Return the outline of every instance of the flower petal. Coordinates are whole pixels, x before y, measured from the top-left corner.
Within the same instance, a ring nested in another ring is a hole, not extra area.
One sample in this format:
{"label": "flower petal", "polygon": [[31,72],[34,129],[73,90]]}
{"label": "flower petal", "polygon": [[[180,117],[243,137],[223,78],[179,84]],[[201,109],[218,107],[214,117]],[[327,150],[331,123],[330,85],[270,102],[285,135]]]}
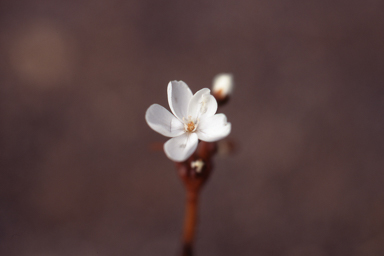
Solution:
{"label": "flower petal", "polygon": [[171,81],[168,85],[167,91],[168,97],[168,102],[171,110],[175,116],[180,120],[184,119],[182,118],[187,116],[188,105],[193,95],[190,89],[187,84],[182,81]]}
{"label": "flower petal", "polygon": [[172,160],[176,162],[180,162],[184,161],[190,157],[193,154],[197,147],[198,143],[198,137],[196,133],[185,133],[169,140],[164,144],[164,149],[167,156]]}
{"label": "flower petal", "polygon": [[204,88],[195,93],[190,102],[188,108],[188,116],[191,116],[194,121],[199,118],[205,116],[207,117],[212,116],[216,113],[217,109],[217,103],[215,98],[211,95],[210,96],[210,91],[208,88]]}
{"label": "flower petal", "polygon": [[147,109],[145,117],[148,124],[152,129],[161,134],[168,137],[175,137],[180,135],[184,133],[184,126],[182,122],[173,115],[165,108],[157,104],[153,104]]}
{"label": "flower petal", "polygon": [[206,108],[204,113],[201,114],[201,117],[210,117],[214,115],[216,113],[218,106],[217,102],[214,96],[211,95],[210,94],[208,98],[206,95],[203,97],[206,97],[205,101],[205,105],[204,107]]}
{"label": "flower petal", "polygon": [[231,129],[231,124],[227,122],[227,117],[223,114],[216,114],[216,115],[209,117],[208,117],[201,119],[196,132],[198,136],[199,139],[204,141],[211,142],[219,140],[225,137],[230,133]]}

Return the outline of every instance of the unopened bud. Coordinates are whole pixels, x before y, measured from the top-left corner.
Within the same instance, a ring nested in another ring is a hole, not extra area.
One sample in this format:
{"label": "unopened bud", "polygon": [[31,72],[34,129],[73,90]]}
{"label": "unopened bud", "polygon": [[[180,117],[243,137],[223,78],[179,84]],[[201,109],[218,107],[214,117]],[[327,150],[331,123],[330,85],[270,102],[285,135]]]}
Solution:
{"label": "unopened bud", "polygon": [[200,173],[202,170],[204,166],[204,162],[200,159],[201,160],[198,160],[191,162],[191,168],[195,169],[197,173]]}
{"label": "unopened bud", "polygon": [[233,90],[234,85],[233,76],[232,74],[224,73],[215,76],[213,82],[213,88],[212,90],[215,97],[220,100],[224,100],[230,96]]}

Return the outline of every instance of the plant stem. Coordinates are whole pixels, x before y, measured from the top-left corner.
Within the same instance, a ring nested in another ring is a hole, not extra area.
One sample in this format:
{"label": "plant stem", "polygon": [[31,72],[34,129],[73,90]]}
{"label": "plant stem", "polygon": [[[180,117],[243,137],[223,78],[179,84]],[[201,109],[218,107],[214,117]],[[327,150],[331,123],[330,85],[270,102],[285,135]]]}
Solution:
{"label": "plant stem", "polygon": [[187,190],[186,199],[186,208],[184,224],[183,241],[183,248],[182,255],[185,256],[192,256],[193,254],[193,245],[195,234],[197,218],[198,200],[199,193],[198,189],[189,189],[191,190]]}

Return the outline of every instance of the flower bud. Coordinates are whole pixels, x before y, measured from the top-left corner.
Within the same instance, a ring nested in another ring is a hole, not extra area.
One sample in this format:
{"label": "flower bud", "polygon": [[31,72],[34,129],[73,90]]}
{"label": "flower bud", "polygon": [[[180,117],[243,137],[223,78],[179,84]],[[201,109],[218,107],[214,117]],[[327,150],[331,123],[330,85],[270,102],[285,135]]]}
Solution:
{"label": "flower bud", "polygon": [[193,161],[191,163],[191,168],[196,170],[197,173],[200,173],[203,169],[205,163],[200,159],[199,160]]}
{"label": "flower bud", "polygon": [[217,100],[225,100],[231,95],[234,86],[233,75],[228,73],[223,73],[215,76],[213,82],[213,94]]}

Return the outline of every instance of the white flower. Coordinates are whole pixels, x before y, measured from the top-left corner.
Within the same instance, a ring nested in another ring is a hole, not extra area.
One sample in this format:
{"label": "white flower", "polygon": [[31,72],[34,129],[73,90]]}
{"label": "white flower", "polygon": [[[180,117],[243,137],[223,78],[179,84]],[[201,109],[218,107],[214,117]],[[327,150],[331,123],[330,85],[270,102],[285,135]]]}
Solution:
{"label": "white flower", "polygon": [[184,161],[190,157],[196,149],[198,144],[199,139],[204,141],[211,142],[219,140],[227,136],[231,130],[231,124],[227,122],[227,117],[223,114],[215,114],[217,110],[217,103],[215,98],[210,94],[210,90],[206,88],[200,90],[193,95],[187,84],[182,81],[171,81],[168,85],[167,93],[169,106],[173,114],[160,105],[156,104],[151,105],[146,112],[146,120],[148,124],[152,129],[161,134],[168,137],[173,137],[164,144],[164,149],[167,156],[172,160],[178,162]]}
{"label": "white flower", "polygon": [[234,85],[233,78],[233,74],[223,73],[215,76],[213,80],[213,92],[214,94],[219,96],[222,98],[224,98],[228,96],[232,93]]}

